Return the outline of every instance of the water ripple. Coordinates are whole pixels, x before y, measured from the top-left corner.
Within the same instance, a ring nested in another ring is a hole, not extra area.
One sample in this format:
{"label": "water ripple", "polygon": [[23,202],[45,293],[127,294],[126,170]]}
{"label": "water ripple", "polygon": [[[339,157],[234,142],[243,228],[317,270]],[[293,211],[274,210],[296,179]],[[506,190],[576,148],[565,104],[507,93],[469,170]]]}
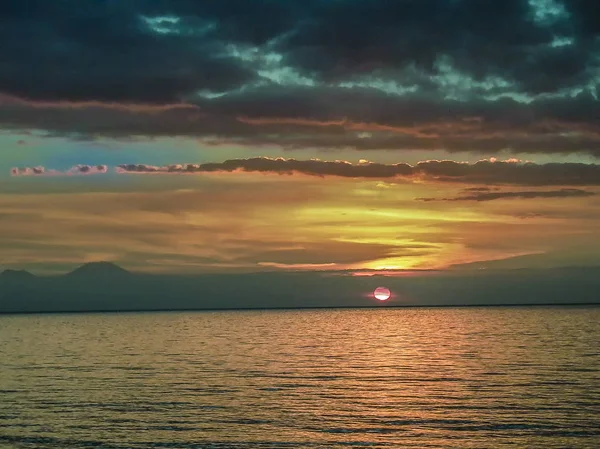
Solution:
{"label": "water ripple", "polygon": [[0,368],[0,447],[29,449],[266,448],[342,448],[346,447],[455,449],[516,447],[573,448],[600,448],[600,353],[596,350],[600,335],[600,307],[537,308],[507,308],[266,311],[24,316],[0,316],[0,340],[3,344]]}

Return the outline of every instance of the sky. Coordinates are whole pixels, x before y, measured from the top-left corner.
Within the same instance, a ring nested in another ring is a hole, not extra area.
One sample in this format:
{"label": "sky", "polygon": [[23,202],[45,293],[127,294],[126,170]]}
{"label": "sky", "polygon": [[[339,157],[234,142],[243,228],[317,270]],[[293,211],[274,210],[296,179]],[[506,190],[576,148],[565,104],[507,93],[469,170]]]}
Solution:
{"label": "sky", "polygon": [[195,273],[314,270],[387,271],[598,266],[600,250],[600,21],[596,0],[287,0],[219,0],[32,0],[0,2],[0,40],[11,44],[0,46],[0,268],[25,269],[37,274],[64,273],[85,262],[110,261],[130,270],[151,273]]}

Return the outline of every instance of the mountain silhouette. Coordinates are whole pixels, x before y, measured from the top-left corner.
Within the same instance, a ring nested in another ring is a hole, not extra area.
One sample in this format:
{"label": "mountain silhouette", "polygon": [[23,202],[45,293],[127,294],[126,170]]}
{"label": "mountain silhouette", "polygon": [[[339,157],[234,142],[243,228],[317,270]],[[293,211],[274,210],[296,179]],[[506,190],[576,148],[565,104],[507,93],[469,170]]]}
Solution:
{"label": "mountain silhouette", "polygon": [[35,278],[35,275],[25,270],[24,270],[5,269],[1,274],[0,272],[0,278],[7,279],[23,280]]}
{"label": "mountain silhouette", "polygon": [[73,277],[103,277],[101,278],[120,276],[120,277],[130,275],[130,272],[113,263],[102,261],[100,262],[93,262],[85,264],[66,274],[66,276]]}
{"label": "mountain silhouette", "polygon": [[[180,275],[167,275],[130,272],[110,262],[97,262],[84,265],[66,275],[35,276],[14,270],[0,274],[0,313],[47,312],[133,311],[138,310],[182,310],[353,307],[529,305],[542,304],[599,304],[600,272],[598,268],[577,269],[501,270],[450,270],[439,275],[414,276],[323,276],[320,272],[294,273],[280,272]],[[376,287],[384,285],[394,293],[389,301],[375,302],[372,294]]]}

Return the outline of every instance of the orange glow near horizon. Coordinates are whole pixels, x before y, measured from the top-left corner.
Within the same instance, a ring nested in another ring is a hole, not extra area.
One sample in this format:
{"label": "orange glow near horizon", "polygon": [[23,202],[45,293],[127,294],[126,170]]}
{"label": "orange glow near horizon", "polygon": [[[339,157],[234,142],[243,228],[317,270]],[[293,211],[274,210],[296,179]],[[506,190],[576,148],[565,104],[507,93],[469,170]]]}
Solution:
{"label": "orange glow near horizon", "polygon": [[[354,276],[406,276],[419,275],[431,270],[443,270],[455,265],[507,260],[525,260],[529,266],[556,260],[588,260],[598,253],[590,243],[599,232],[593,221],[576,217],[583,212],[591,213],[597,200],[593,197],[559,201],[551,199],[519,200],[502,200],[486,202],[418,201],[419,197],[449,197],[457,195],[467,186],[442,184],[438,182],[413,183],[300,176],[265,176],[259,172],[191,177],[165,177],[166,188],[156,190],[156,177],[137,177],[124,191],[23,193],[0,195],[0,210],[6,214],[0,222],[0,235],[12,236],[3,254],[7,266],[41,272],[54,265],[59,273],[87,260],[102,258],[134,270],[157,272],[192,272],[234,270],[347,271]],[[26,218],[33,215],[44,217],[44,228]],[[546,255],[554,250],[560,252],[552,259]],[[86,180],[73,180],[73,189]],[[547,237],[549,231],[555,238],[549,243]]]}

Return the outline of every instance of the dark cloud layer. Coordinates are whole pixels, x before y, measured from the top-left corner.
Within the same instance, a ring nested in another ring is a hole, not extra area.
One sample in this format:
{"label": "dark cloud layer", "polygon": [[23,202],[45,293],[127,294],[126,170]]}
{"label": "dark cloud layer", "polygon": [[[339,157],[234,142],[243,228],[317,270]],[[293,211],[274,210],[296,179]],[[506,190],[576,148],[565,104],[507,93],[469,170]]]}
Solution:
{"label": "dark cloud layer", "polygon": [[154,105],[123,105],[94,102],[79,103],[33,102],[0,95],[0,124],[13,129],[45,129],[53,134],[87,138],[128,138],[132,136],[185,136],[202,138],[206,145],[235,144],[252,146],[269,145],[291,148],[355,148],[360,150],[381,149],[445,149],[451,151],[471,151],[488,153],[511,148],[514,152],[561,153],[585,152],[600,156],[600,108],[593,98],[581,95],[569,100],[541,99],[525,105],[510,99],[494,101],[467,102],[420,97],[416,95],[397,98],[371,89],[354,89],[286,88],[273,89],[264,88],[211,100],[204,99],[196,105],[186,104]]}
{"label": "dark cloud layer", "polygon": [[353,164],[343,161],[301,160],[277,158],[250,158],[228,160],[221,163],[191,164],[177,164],[159,167],[142,164],[125,164],[117,166],[118,171],[125,173],[176,173],[180,174],[241,171],[286,174],[298,173],[316,176],[335,176],[353,178],[387,179],[392,178],[423,179],[435,181],[497,185],[535,185],[540,186],[563,185],[600,185],[600,164],[556,163],[541,164],[506,161],[480,161],[474,164],[470,164],[451,161],[424,161],[413,166],[405,163],[393,164],[369,163]]}
{"label": "dark cloud layer", "polygon": [[525,191],[491,192],[478,192],[452,198],[419,198],[417,199],[426,202],[435,201],[489,201],[501,199],[522,199],[545,198],[561,198],[586,197],[595,195],[596,193],[578,189],[559,189],[561,190],[543,191]]}
{"label": "dark cloud layer", "polygon": [[[11,43],[0,48],[0,126],[10,129],[41,129],[64,135],[120,137],[135,135],[181,135],[247,145],[373,149],[446,149],[450,151],[498,151],[563,153],[584,152],[600,156],[600,109],[597,97],[600,80],[600,26],[596,0],[455,0],[389,1],[385,0],[201,1],[136,0],[132,1],[35,0],[0,3],[0,40]],[[70,108],[63,102],[88,102],[86,107]],[[148,105],[149,109],[123,108],[124,104]]]}
{"label": "dark cloud layer", "polygon": [[[514,160],[503,161],[491,160],[483,160],[472,164],[447,160],[435,160],[423,161],[413,165],[405,163],[389,164],[366,162],[355,164],[345,161],[325,161],[317,159],[303,160],[261,157],[244,159],[233,159],[215,163],[193,164],[174,164],[162,166],[156,166],[145,164],[121,164],[115,167],[116,171],[123,174],[198,174],[242,171],[285,175],[300,174],[323,177],[331,176],[348,178],[426,180],[430,181],[486,185],[573,186],[600,186],[600,165],[577,163],[555,163],[539,164]],[[11,169],[12,175],[33,175],[80,174],[106,173],[109,168],[105,165],[92,166],[84,165],[77,165],[66,171],[53,170],[42,167],[20,167]],[[474,197],[499,194],[496,188],[488,187],[465,188],[465,192]],[[562,192],[574,192],[571,188]]]}

